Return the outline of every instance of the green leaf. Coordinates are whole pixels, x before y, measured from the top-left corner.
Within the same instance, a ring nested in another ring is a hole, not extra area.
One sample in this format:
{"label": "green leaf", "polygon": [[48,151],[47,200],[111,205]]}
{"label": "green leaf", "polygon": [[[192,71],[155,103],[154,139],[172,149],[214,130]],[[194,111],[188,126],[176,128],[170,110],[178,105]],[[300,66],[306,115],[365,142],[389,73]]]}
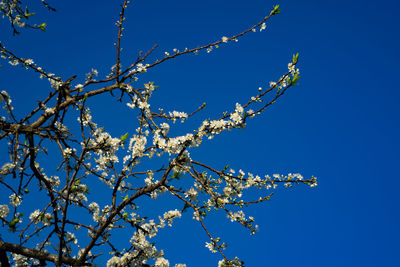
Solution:
{"label": "green leaf", "polygon": [[181,173],[177,172],[174,171],[172,175],[171,176],[172,179],[177,179],[178,180],[182,177]]}
{"label": "green leaf", "polygon": [[293,64],[297,64],[299,55],[299,53],[295,54],[293,56]]}
{"label": "green leaf", "polygon": [[16,224],[20,221],[18,220],[20,219],[16,218],[14,219],[8,223],[9,227],[15,228]]}
{"label": "green leaf", "polygon": [[280,5],[275,5],[273,8],[272,12],[271,10],[271,15],[275,15],[280,13],[279,6]]}
{"label": "green leaf", "polygon": [[298,81],[300,78],[301,77],[297,74],[294,74],[296,75],[292,78],[291,83],[292,85],[296,85]]}
{"label": "green leaf", "polygon": [[121,135],[120,140],[121,138],[121,142],[125,142],[127,140],[129,133],[128,132],[123,135]]}
{"label": "green leaf", "polygon": [[127,194],[123,199],[123,201],[127,201],[129,199],[129,195]]}
{"label": "green leaf", "polygon": [[41,30],[44,31],[46,31],[47,24],[46,23],[42,23],[42,24],[36,26]]}
{"label": "green leaf", "polygon": [[24,15],[26,18],[30,18],[29,17],[34,15],[36,13],[31,12],[33,13],[29,13],[28,9],[26,7],[25,9]]}

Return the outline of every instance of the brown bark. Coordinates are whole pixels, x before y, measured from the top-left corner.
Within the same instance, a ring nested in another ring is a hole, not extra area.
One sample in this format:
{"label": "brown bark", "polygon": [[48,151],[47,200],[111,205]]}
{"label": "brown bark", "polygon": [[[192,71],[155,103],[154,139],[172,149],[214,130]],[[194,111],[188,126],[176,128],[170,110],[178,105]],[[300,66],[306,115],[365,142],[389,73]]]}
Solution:
{"label": "brown bark", "polygon": [[[41,261],[49,261],[55,263],[59,262],[58,261],[58,255],[48,253],[35,249],[26,248],[19,245],[14,244],[1,241],[0,242],[0,251],[6,251],[22,255],[31,258],[37,259]],[[62,256],[61,259],[61,263],[64,264],[70,265],[74,265],[77,261],[76,259],[70,257]],[[82,266],[89,266],[92,264],[87,263],[83,263]]]}

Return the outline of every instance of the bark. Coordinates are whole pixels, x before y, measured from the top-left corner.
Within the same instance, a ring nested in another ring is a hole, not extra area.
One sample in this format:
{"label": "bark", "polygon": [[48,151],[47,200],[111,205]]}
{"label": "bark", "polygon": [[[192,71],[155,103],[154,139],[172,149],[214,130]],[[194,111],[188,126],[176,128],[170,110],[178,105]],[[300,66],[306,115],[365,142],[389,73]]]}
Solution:
{"label": "bark", "polygon": [[[19,245],[14,244],[1,241],[0,242],[0,252],[4,252],[4,255],[6,251],[22,255],[26,257],[33,258],[37,259],[41,261],[48,261],[52,262],[56,264],[58,261],[58,255],[48,253],[35,249],[26,248]],[[61,258],[61,262],[62,264],[73,265],[78,261],[74,258],[63,256]],[[83,263],[82,266],[91,266],[91,264],[87,263]]]}

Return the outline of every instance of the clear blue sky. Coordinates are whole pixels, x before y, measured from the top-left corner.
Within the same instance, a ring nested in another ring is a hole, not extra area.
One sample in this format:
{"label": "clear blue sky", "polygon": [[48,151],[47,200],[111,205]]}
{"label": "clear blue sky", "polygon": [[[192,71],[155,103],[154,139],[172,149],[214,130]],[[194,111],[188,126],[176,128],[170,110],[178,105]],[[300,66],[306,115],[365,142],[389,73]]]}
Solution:
{"label": "clear blue sky", "polygon": [[[264,86],[284,73],[293,53],[300,52],[301,81],[260,117],[249,121],[247,128],[218,136],[192,152],[193,158],[221,168],[229,163],[233,167],[257,174],[299,172],[306,177],[316,175],[320,185],[313,189],[302,187],[280,188],[268,203],[249,209],[247,213],[255,218],[261,229],[254,237],[222,216],[210,218],[211,228],[228,243],[227,254],[240,257],[250,267],[335,266],[399,266],[400,215],[399,211],[400,123],[399,46],[400,2],[394,0],[370,1],[303,1],[283,0],[276,2],[265,0],[230,1],[136,0],[129,6],[122,45],[125,66],[135,59],[139,50],[147,50],[157,43],[159,48],[153,57],[161,57],[163,52],[201,45],[242,31],[268,14],[274,4],[280,4],[282,13],[272,18],[264,32],[250,34],[236,43],[229,44],[209,54],[182,57],[154,69],[139,81],[153,80],[159,87],[154,96],[154,105],[188,112],[207,101],[207,108],[190,126],[194,127],[203,118],[212,117],[232,108],[235,102],[243,103],[257,91],[258,86]],[[84,80],[84,74],[95,68],[103,75],[108,74],[115,57],[114,47],[119,1],[53,1],[58,11],[53,14],[39,8],[36,16],[48,23],[47,33],[27,30],[13,38],[10,28],[3,21],[0,25],[1,40],[20,56],[33,58],[39,64],[65,78],[78,74],[77,82]],[[190,266],[215,266],[219,258],[203,246],[207,239],[199,226],[191,222],[189,213],[177,223],[175,232],[168,228],[161,233],[157,247],[162,248],[171,263],[186,263]],[[48,87],[33,74],[17,68],[9,68],[3,61],[0,73],[1,88],[11,93],[17,114],[23,115],[37,105],[35,101],[47,95]],[[121,110],[99,98],[99,105],[93,108],[109,131],[118,136],[127,131],[129,124]],[[0,158],[6,162],[7,157],[4,151]]]}

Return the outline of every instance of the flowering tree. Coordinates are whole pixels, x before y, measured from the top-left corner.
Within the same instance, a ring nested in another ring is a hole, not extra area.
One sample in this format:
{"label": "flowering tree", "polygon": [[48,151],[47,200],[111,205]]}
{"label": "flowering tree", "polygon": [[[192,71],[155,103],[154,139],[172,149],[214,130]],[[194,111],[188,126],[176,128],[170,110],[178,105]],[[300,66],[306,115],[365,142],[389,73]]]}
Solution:
{"label": "flowering tree", "polygon": [[[169,266],[169,262],[152,240],[162,228],[173,225],[174,221],[184,215],[190,216],[201,225],[209,239],[206,245],[210,251],[220,253],[222,259],[217,266],[243,266],[239,258],[229,259],[224,254],[225,243],[208,229],[205,219],[211,211],[223,212],[233,222],[240,224],[253,234],[258,230],[253,218],[244,214],[243,207],[269,200],[273,190],[281,183],[288,187],[301,184],[316,187],[316,177],[305,179],[299,174],[260,176],[227,167],[219,169],[191,157],[189,152],[199,146],[206,140],[225,131],[245,127],[248,120],[262,113],[299,80],[298,54],[294,55],[285,74],[265,88],[258,88],[252,97],[242,104],[236,103],[231,110],[211,119],[206,119],[194,129],[188,129],[186,134],[179,136],[169,134],[170,128],[194,116],[199,116],[206,105],[202,105],[189,112],[154,110],[151,105],[151,97],[157,86],[152,82],[139,83],[139,79],[142,74],[172,59],[189,54],[207,53],[236,41],[251,32],[263,31],[269,19],[280,12],[279,6],[275,6],[269,14],[260,21],[244,31],[195,48],[165,52],[162,58],[152,61],[150,56],[157,46],[152,47],[145,53],[140,52],[136,60],[127,67],[122,67],[120,43],[128,0],[124,0],[117,24],[118,32],[116,40],[116,61],[107,77],[100,77],[94,68],[81,82],[75,75],[66,79],[47,71],[29,58],[22,58],[0,42],[1,57],[13,66],[19,65],[38,74],[49,81],[49,94],[25,116],[19,119],[14,113],[11,98],[12,92],[1,91],[0,97],[5,113],[0,122],[0,138],[8,147],[9,162],[4,162],[0,170],[1,193],[9,196],[9,203],[0,203],[0,218],[3,228],[13,233],[14,240],[0,240],[0,258],[2,266],[10,266],[11,262],[17,266],[46,265],[49,261],[58,266],[87,266],[95,264],[100,252],[111,252],[106,266]],[[96,104],[92,97],[104,94],[125,104],[137,118],[129,124],[136,126],[120,137],[113,136],[92,118],[90,106]],[[0,0],[0,9],[4,17],[9,18],[14,34],[19,33],[18,28],[28,27],[45,30],[46,23],[30,25],[27,19],[34,14],[21,8],[21,2],[17,0]],[[158,198],[167,195],[181,202],[180,207],[169,207],[156,218],[147,218],[137,203]],[[47,200],[27,215],[20,211],[30,193]],[[131,237],[122,249],[116,245],[113,235],[117,229],[124,229]],[[42,167],[43,155],[47,153],[59,158],[57,167],[48,169]],[[259,195],[245,193],[252,188],[258,189]],[[50,10],[55,10],[42,0],[43,4]]]}

